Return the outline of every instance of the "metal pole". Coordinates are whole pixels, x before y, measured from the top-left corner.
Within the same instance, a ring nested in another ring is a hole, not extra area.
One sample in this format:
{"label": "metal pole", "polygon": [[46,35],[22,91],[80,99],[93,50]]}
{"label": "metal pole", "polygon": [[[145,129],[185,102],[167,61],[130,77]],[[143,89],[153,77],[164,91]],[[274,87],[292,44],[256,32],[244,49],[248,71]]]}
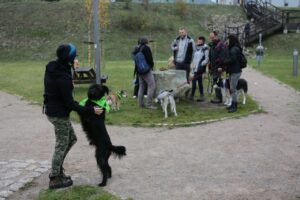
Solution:
{"label": "metal pole", "polygon": [[293,52],[293,76],[296,77],[298,76],[298,50],[296,47]]}
{"label": "metal pole", "polygon": [[99,0],[93,0],[93,12],[94,30],[94,36],[95,58],[95,62],[96,78],[96,82],[97,84],[101,84],[100,77],[101,77],[100,62],[100,37],[98,16],[99,6]]}

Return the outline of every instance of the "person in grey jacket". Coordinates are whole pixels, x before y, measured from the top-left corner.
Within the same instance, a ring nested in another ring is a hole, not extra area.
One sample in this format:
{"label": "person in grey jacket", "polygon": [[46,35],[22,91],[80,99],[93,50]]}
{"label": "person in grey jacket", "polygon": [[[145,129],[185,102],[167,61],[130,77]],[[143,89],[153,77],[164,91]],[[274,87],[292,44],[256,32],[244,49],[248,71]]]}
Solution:
{"label": "person in grey jacket", "polygon": [[201,36],[200,36],[197,41],[196,48],[191,66],[192,74],[191,72],[192,89],[191,93],[190,100],[193,100],[194,98],[197,82],[198,82],[199,91],[200,93],[200,98],[196,101],[204,101],[204,94],[203,85],[202,74],[205,73],[206,69],[206,65],[208,64],[209,60],[209,48],[205,43],[205,37]]}
{"label": "person in grey jacket", "polygon": [[238,81],[242,73],[240,62],[240,58],[242,51],[242,49],[238,39],[235,35],[231,35],[228,37],[229,41],[229,58],[227,62],[227,67],[226,71],[229,75],[230,92],[231,92],[232,99],[232,103],[228,109],[228,112],[232,113],[237,111],[237,92],[236,88],[238,83]]}
{"label": "person in grey jacket", "polygon": [[179,36],[172,42],[171,47],[172,50],[174,55],[174,61],[176,68],[176,70],[185,70],[186,72],[186,77],[188,84],[189,82],[190,64],[191,64],[194,52],[195,46],[194,41],[191,37],[187,35],[187,32],[185,28],[180,28],[179,31]]}

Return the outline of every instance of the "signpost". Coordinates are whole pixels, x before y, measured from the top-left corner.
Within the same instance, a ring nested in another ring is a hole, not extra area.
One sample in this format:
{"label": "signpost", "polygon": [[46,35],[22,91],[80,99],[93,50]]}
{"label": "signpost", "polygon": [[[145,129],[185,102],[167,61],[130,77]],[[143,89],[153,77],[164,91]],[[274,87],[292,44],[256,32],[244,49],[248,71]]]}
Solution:
{"label": "signpost", "polygon": [[100,38],[98,14],[99,8],[99,0],[93,0],[93,12],[94,30],[94,38],[95,56],[95,62],[96,78],[96,82],[97,84],[101,84],[101,80],[100,79],[101,75],[100,64]]}
{"label": "signpost", "polygon": [[293,76],[296,77],[298,76],[298,55],[299,53],[297,48],[295,48],[293,52]]}
{"label": "signpost", "polygon": [[260,62],[263,60],[264,52],[264,47],[262,45],[262,35],[260,32],[259,37],[259,44],[256,48],[256,59],[258,63],[258,66],[260,66]]}

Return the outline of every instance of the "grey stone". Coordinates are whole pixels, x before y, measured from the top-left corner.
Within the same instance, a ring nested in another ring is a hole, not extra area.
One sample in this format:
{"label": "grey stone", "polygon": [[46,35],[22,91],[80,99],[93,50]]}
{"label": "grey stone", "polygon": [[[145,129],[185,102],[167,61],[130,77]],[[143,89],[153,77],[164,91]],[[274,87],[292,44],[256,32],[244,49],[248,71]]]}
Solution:
{"label": "grey stone", "polygon": [[166,90],[173,90],[174,92],[174,96],[177,97],[183,97],[185,92],[191,88],[191,86],[190,85],[185,82],[187,82],[186,77],[186,72],[182,70],[167,70],[163,71],[155,71],[153,72],[155,81],[156,83],[156,91],[155,96],[157,96],[161,91]]}
{"label": "grey stone", "polygon": [[3,187],[5,187],[10,185],[15,182],[13,181],[15,180],[9,179],[7,180],[1,180],[0,184],[0,188]]}
{"label": "grey stone", "polygon": [[9,190],[10,190],[14,192],[18,190],[24,186],[25,184],[26,183],[17,182],[9,186]]}
{"label": "grey stone", "polygon": [[36,169],[37,167],[38,166],[32,164],[30,165],[29,166],[25,168],[25,170],[32,171]]}
{"label": "grey stone", "polygon": [[7,190],[5,191],[0,191],[0,197],[5,198],[12,194],[14,192]]}
{"label": "grey stone", "polygon": [[6,161],[0,161],[0,165],[5,165],[9,163]]}
{"label": "grey stone", "polygon": [[38,172],[43,173],[47,171],[48,171],[49,168],[40,167],[40,168],[35,169],[35,172]]}
{"label": "grey stone", "polygon": [[23,172],[19,171],[9,171],[5,174],[3,174],[2,178],[5,179],[13,178],[18,176]]}

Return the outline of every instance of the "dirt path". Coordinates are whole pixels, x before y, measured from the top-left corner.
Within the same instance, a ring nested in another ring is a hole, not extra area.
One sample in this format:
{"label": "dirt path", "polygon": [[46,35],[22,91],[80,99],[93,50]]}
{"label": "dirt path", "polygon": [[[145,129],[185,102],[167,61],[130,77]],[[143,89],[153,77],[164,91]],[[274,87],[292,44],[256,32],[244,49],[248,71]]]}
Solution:
{"label": "dirt path", "polygon": [[[249,94],[259,102],[267,113],[192,127],[171,129],[159,128],[139,128],[107,126],[114,144],[124,144],[127,148],[128,156],[121,160],[110,159],[113,171],[113,177],[108,183],[106,190],[124,198],[131,197],[137,200],[181,200],[185,199],[194,200],[241,200],[245,199],[300,200],[300,94],[292,89],[260,74],[251,68],[247,68],[243,76],[248,80],[250,89]],[[41,113],[41,108],[23,101],[16,97],[0,92],[1,121],[0,160],[19,159],[25,160],[30,159],[41,161],[50,160],[54,145],[54,136],[52,128],[46,119]],[[79,125],[74,126],[79,140],[67,158],[65,167],[75,180],[75,184],[97,184],[101,177],[96,167],[93,149],[89,147]],[[36,180],[37,184],[25,191],[13,194],[10,199],[32,199],[41,188],[46,188],[48,181],[46,172]]]}

